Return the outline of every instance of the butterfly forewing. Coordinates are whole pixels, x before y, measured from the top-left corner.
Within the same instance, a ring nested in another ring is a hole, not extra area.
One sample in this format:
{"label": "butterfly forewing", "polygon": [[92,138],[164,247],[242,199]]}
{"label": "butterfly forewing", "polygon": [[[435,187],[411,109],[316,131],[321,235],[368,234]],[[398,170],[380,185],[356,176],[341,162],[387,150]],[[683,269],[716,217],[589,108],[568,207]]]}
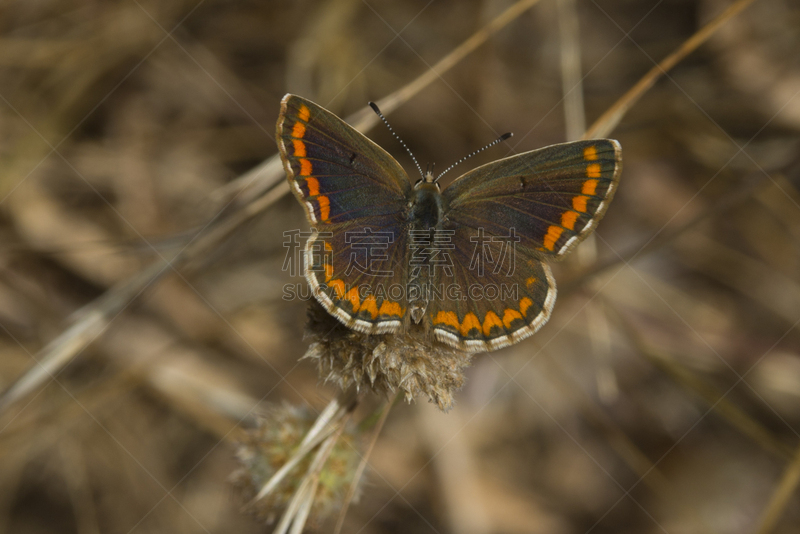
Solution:
{"label": "butterfly forewing", "polygon": [[333,315],[349,327],[368,333],[399,331],[407,307],[404,293],[392,288],[403,287],[405,271],[402,263],[407,250],[406,234],[403,230],[406,200],[411,187],[407,176],[400,166],[388,153],[324,108],[295,95],[285,95],[277,126],[278,145],[292,190],[305,209],[310,223],[318,232],[306,245],[305,275],[320,303]]}
{"label": "butterfly forewing", "polygon": [[621,151],[618,141],[603,139],[559,144],[507,158],[481,166],[453,182],[442,194],[450,208],[447,216],[453,223],[475,229],[482,228],[491,235],[506,235],[512,228],[521,239],[520,245],[542,255],[561,258],[590,233],[604,214],[615,191],[621,170]]}

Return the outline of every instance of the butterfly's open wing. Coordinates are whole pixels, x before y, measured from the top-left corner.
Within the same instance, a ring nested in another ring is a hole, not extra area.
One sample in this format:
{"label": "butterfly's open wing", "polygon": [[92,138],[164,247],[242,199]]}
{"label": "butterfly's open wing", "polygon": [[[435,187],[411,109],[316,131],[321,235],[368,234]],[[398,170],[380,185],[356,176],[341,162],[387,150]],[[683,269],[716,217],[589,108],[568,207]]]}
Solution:
{"label": "butterfly's open wing", "polygon": [[[478,352],[495,350],[515,343],[533,334],[549,319],[556,297],[555,283],[549,265],[530,255],[521,247],[514,251],[510,242],[481,240],[470,243],[476,248],[453,249],[453,264],[451,269],[438,269],[435,286],[445,297],[430,300],[426,314],[434,336],[439,341],[468,352]],[[445,228],[454,232],[454,240],[462,242],[473,237],[467,228],[450,227]]]}
{"label": "butterfly's open wing", "polygon": [[453,182],[443,193],[449,207],[448,218],[470,228],[483,228],[490,235],[507,235],[509,228],[514,228],[522,239],[521,245],[542,255],[560,259],[592,231],[604,214],[615,192],[621,171],[621,147],[616,140],[601,139],[558,144],[496,161],[477,168]]}
{"label": "butterfly's open wing", "polygon": [[[500,348],[532,334],[547,321],[555,301],[555,284],[549,269],[540,259],[548,257],[560,259],[591,232],[602,217],[615,191],[621,170],[621,151],[619,143],[613,140],[591,140],[556,145],[496,161],[480,167],[459,178],[443,192],[447,220],[444,227],[453,233],[453,242],[472,244],[472,250],[461,250],[454,258],[457,267],[449,274],[442,269],[438,283],[463,288],[471,280],[477,280],[480,286],[473,290],[481,298],[453,299],[437,299],[429,305],[428,314],[436,337],[452,345],[474,351]],[[481,262],[485,262],[482,273],[475,276]]]}
{"label": "butterfly's open wing", "polygon": [[384,150],[330,112],[310,101],[288,93],[283,99],[277,125],[278,145],[291,188],[305,209],[308,219],[317,232],[306,244],[305,276],[320,303],[334,316],[348,326],[364,333],[394,332],[399,330],[407,307],[404,293],[388,291],[393,286],[404,287],[403,260],[407,251],[404,211],[411,185],[401,166]]}

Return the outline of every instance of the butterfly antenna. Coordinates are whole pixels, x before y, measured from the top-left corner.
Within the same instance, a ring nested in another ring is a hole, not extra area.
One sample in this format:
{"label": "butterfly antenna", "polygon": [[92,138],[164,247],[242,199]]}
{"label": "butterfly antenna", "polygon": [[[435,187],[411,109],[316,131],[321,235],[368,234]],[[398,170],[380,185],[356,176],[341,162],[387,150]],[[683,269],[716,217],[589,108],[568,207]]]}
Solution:
{"label": "butterfly antenna", "polygon": [[424,180],[425,175],[422,171],[421,167],[411,151],[408,147],[403,141],[394,131],[387,120],[378,107],[374,102],[368,102],[369,105],[373,110],[381,119],[395,138],[398,140],[408,153],[414,162]]}
{"label": "butterfly antenna", "polygon": [[495,145],[513,136],[513,133],[509,132],[504,134],[492,142],[460,159],[446,169],[440,174],[436,178],[437,182],[443,175],[456,166],[466,160]]}

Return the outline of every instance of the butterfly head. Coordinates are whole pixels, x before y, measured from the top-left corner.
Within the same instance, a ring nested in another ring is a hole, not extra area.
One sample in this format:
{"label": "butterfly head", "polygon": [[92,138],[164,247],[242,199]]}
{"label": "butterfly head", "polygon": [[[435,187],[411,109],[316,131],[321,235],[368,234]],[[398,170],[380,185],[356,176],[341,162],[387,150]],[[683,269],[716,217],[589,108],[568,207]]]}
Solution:
{"label": "butterfly head", "polygon": [[429,164],[422,178],[415,183],[415,190],[426,189],[440,191],[440,187],[438,182],[438,178],[434,172],[435,163],[434,165]]}

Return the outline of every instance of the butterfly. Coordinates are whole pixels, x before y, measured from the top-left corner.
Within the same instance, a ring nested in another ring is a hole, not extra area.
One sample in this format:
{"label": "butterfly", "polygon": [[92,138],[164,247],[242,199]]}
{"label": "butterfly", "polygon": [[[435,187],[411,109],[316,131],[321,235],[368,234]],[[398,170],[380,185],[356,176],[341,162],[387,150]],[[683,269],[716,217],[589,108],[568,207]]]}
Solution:
{"label": "butterfly", "polygon": [[305,246],[304,274],[319,304],[347,327],[366,334],[401,333],[418,324],[431,338],[466,352],[490,351],[511,345],[535,333],[549,320],[556,298],[556,284],[546,259],[561,259],[597,227],[616,191],[621,171],[621,145],[615,140],[599,139],[558,144],[491,162],[462,175],[443,190],[430,171],[413,184],[399,163],[383,149],[325,108],[299,96],[288,94],[282,100],[277,126],[277,143],[291,189],[303,207],[314,231]]}

